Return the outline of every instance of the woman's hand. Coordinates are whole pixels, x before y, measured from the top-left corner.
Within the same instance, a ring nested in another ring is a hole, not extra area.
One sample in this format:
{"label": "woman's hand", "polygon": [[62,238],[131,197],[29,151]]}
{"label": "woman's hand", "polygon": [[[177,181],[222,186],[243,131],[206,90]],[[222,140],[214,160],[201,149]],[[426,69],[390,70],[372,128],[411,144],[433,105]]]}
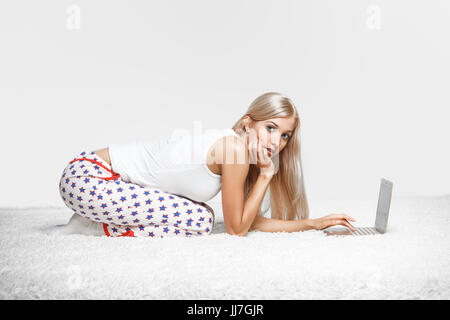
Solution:
{"label": "woman's hand", "polygon": [[338,225],[342,225],[348,228],[352,231],[355,231],[355,228],[347,221],[356,221],[355,219],[344,214],[333,214],[320,218],[315,219],[311,219],[312,225],[314,229],[320,230],[333,226]]}
{"label": "woman's hand", "polygon": [[263,147],[260,141],[255,134],[252,129],[249,134],[249,138],[248,143],[250,163],[256,165],[260,169],[259,172],[260,175],[264,175],[271,178],[275,173],[275,168],[272,159],[269,157],[267,149]]}

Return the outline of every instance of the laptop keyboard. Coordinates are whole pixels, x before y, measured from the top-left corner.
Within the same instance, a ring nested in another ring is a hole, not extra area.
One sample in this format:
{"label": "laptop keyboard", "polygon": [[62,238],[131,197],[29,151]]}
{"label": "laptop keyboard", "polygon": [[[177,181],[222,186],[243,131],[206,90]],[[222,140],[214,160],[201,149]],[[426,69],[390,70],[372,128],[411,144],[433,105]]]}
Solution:
{"label": "laptop keyboard", "polygon": [[357,227],[354,232],[351,232],[352,235],[371,235],[378,234],[378,231],[373,227]]}

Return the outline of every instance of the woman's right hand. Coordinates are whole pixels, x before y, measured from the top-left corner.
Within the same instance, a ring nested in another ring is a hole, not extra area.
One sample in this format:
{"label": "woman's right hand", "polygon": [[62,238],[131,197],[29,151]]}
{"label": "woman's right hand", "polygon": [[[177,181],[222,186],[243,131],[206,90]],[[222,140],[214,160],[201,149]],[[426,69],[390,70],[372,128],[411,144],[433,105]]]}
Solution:
{"label": "woman's right hand", "polygon": [[264,175],[270,178],[275,174],[275,168],[274,164],[272,160],[269,156],[267,150],[262,145],[260,141],[257,137],[252,130],[249,135],[248,145],[250,162],[251,164],[255,164],[259,169],[259,174]]}
{"label": "woman's right hand", "polygon": [[348,222],[351,221],[355,222],[356,220],[353,218],[347,215],[343,214],[332,214],[327,216],[319,218],[313,219],[311,219],[312,225],[314,229],[320,230],[325,229],[332,226],[338,225],[342,225],[348,228],[352,231],[355,231],[355,228]]}

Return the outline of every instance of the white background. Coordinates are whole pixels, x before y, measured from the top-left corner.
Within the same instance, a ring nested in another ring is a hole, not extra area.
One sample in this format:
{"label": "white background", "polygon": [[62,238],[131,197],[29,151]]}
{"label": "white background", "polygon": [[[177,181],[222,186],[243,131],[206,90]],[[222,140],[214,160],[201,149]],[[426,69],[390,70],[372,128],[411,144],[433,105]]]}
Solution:
{"label": "white background", "polygon": [[[83,150],[89,151],[136,139],[165,138],[178,128],[193,130],[193,121],[200,121],[205,129],[231,127],[258,95],[268,91],[278,91],[286,94],[295,102],[301,117],[301,145],[306,190],[312,207],[322,199],[347,199],[376,201],[381,176],[394,182],[394,196],[421,195],[441,195],[450,193],[449,58],[450,1],[305,1],[270,1],[266,0],[202,1],[33,1],[1,1],[0,6],[0,55],[1,161],[0,206],[64,206],[58,191],[59,178],[68,161]],[[73,4],[80,9],[80,23],[77,27]]]}

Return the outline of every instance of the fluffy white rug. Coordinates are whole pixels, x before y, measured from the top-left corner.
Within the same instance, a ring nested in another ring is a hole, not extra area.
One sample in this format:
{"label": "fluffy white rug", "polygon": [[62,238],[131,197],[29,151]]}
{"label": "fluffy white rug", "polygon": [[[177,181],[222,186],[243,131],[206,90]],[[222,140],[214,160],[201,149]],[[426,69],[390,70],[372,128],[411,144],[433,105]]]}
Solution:
{"label": "fluffy white rug", "polygon": [[[450,196],[436,197],[392,198],[388,232],[383,235],[355,237],[328,237],[316,230],[294,233],[273,233],[251,232],[245,237],[228,236],[225,232],[219,203],[211,204],[218,214],[212,235],[198,238],[177,238],[159,239],[98,237],[77,235],[46,235],[40,230],[51,225],[66,223],[72,213],[68,208],[0,209],[0,299],[450,299]],[[374,225],[374,203],[339,202],[316,204],[313,218],[332,213],[345,212],[358,220],[355,226]]]}

